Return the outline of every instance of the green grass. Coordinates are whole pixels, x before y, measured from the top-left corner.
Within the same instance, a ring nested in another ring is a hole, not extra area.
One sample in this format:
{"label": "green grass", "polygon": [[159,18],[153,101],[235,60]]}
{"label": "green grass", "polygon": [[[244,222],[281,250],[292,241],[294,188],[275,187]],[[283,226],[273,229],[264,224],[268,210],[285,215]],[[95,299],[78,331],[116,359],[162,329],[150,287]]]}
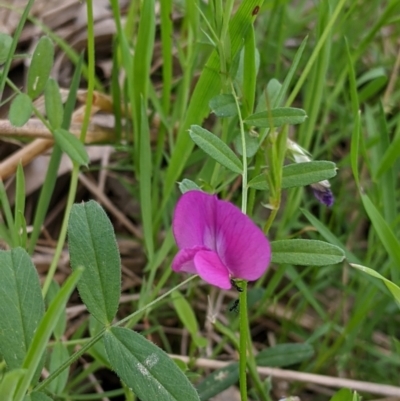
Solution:
{"label": "green grass", "polygon": [[[146,309],[147,305],[183,280],[169,268],[176,251],[170,228],[174,206],[179,196],[178,183],[187,177],[203,189],[242,206],[243,194],[237,174],[224,167],[195,146],[188,132],[191,125],[199,125],[214,133],[237,152],[240,131],[237,117],[209,118],[209,100],[221,93],[236,93],[243,119],[261,107],[268,108],[272,99],[266,97],[266,87],[274,78],[282,84],[276,105],[305,109],[308,119],[302,124],[289,126],[288,136],[309,151],[312,159],[334,161],[339,173],[329,181],[336,201],[331,209],[319,204],[309,188],[281,189],[282,159],[286,150],[285,129],[276,139],[267,128],[256,129],[265,140],[252,157],[247,158],[249,181],[267,168],[269,191],[249,190],[247,210],[255,222],[266,229],[270,240],[301,239],[324,240],[342,249],[347,257],[344,262],[331,266],[272,265],[265,277],[250,287],[250,324],[254,329],[253,342],[259,350],[269,347],[269,331],[278,345],[294,341],[313,345],[315,355],[288,368],[294,370],[399,386],[399,365],[400,311],[392,295],[382,281],[351,267],[349,263],[365,265],[400,286],[399,108],[400,89],[395,68],[400,30],[400,4],[397,0],[323,1],[269,1],[253,0],[213,2],[162,0],[159,16],[155,14],[154,1],[144,1],[141,11],[133,0],[123,23],[117,1],[111,0],[111,6],[117,29],[113,49],[113,79],[108,93],[113,97],[116,117],[121,117],[121,104],[129,106],[128,120],[116,124],[118,142],[112,144],[122,150],[123,159],[114,171],[128,178],[129,191],[141,207],[136,222],[143,232],[142,244],[146,262],[142,269],[140,297],[125,309],[121,319],[140,309],[127,323],[127,327],[148,327],[144,334],[154,335],[168,352],[180,353],[181,336],[159,328],[170,325],[174,328],[188,326],[187,351],[191,357],[189,379],[196,383],[207,374],[194,363],[197,357],[205,355],[205,349],[192,329],[199,326],[202,336],[206,336],[208,294],[214,303],[220,292],[192,281],[181,291],[190,309],[186,317],[169,298]],[[21,213],[13,214],[1,186],[0,238],[13,246],[20,244],[33,253],[48,207],[62,150],[56,145],[51,156],[51,166],[40,196],[33,225],[33,232],[21,243],[17,233],[25,229]],[[211,358],[227,357],[223,345],[231,345],[238,329],[238,318],[224,305],[221,310],[226,327],[212,328],[222,337],[211,349]],[[93,391],[84,373],[77,371],[70,377],[63,398]],[[83,66],[92,91],[99,79],[94,75],[93,30],[89,29],[89,57]],[[89,353],[94,359],[88,366],[95,374],[107,364],[103,343],[99,343]],[[154,44],[160,44],[163,66],[157,86],[150,73]],[[261,390],[264,385],[254,377],[249,383],[250,399],[276,399],[276,395]],[[63,128],[68,128],[79,76],[75,75],[64,113]],[[18,170],[17,210],[24,210],[23,173]],[[69,193],[69,210],[76,191],[78,168],[76,164]],[[291,394],[306,399],[304,383],[291,384]],[[68,339],[86,344],[89,334],[82,329]],[[44,292],[48,289],[57,264],[57,256],[47,277]],[[72,62],[81,70],[83,61],[70,51]],[[273,312],[276,305],[291,315],[289,319]],[[119,387],[121,391],[129,401],[135,399],[127,387]],[[312,400],[329,400],[329,396],[313,392]],[[57,251],[61,252],[66,237],[63,229]],[[173,13],[180,13],[177,22],[169,18]],[[125,72],[125,79],[121,82],[116,74]],[[155,143],[151,141],[152,131],[157,130]],[[276,210],[265,208],[266,203],[274,205]],[[256,6],[260,6],[256,19],[253,15]],[[363,393],[365,399],[373,398],[373,394]],[[384,346],[376,340],[379,336],[384,339]],[[10,57],[3,69],[10,69]],[[389,92],[388,83],[393,80],[394,84]],[[232,298],[224,298],[226,306]]]}

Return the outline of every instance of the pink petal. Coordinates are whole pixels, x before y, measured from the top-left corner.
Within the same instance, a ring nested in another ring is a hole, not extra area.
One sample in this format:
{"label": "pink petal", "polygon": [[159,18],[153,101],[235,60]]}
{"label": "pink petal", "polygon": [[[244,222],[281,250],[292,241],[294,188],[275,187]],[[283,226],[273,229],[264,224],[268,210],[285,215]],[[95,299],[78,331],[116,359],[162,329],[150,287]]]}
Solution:
{"label": "pink petal", "polygon": [[224,265],[221,261],[219,257],[215,252],[209,251],[200,251],[195,254],[194,262],[197,272],[202,279],[210,284],[223,289],[230,289],[231,285],[229,273],[228,269]]}
{"label": "pink petal", "polygon": [[229,202],[218,200],[216,213],[217,219],[216,226],[216,250],[223,263],[234,277],[252,281],[256,280],[261,277],[266,270],[271,260],[271,252],[270,245],[266,237],[260,228],[258,228],[250,218],[242,213],[241,210]]}
{"label": "pink petal", "polygon": [[[191,273],[198,273],[204,280],[221,288],[231,288],[229,280],[230,274],[234,277],[251,281],[259,279],[267,268],[271,259],[271,251],[269,242],[261,230],[254,224],[250,218],[242,213],[240,209],[228,202],[219,200],[216,196],[210,195],[200,191],[188,191],[179,200],[174,213],[173,228],[174,235],[178,246],[181,250],[175,258],[173,264],[173,270],[178,271],[185,271]],[[209,250],[206,256],[200,250]]]}
{"label": "pink petal", "polygon": [[180,249],[204,245],[211,249],[214,249],[215,237],[214,231],[215,225],[215,213],[217,201],[217,197],[197,190],[185,192],[179,200],[175,209],[173,221],[173,231],[177,244]]}
{"label": "pink petal", "polygon": [[194,262],[194,258],[197,253],[201,250],[206,249],[203,247],[194,247],[188,249],[188,248],[180,250],[173,260],[172,265],[172,269],[177,272],[185,272],[195,274],[197,274],[196,268]]}

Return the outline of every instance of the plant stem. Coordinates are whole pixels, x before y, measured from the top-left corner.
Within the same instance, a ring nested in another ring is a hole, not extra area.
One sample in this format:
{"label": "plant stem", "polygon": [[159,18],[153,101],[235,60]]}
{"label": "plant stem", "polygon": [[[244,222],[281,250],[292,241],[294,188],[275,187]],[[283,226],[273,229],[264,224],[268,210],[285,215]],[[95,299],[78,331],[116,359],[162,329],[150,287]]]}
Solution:
{"label": "plant stem", "polygon": [[242,163],[243,167],[242,178],[242,206],[241,210],[245,215],[247,211],[247,182],[248,178],[247,171],[247,159],[246,140],[243,119],[241,113],[239,102],[233,83],[231,83],[232,94],[233,94],[235,101],[239,119],[240,130],[242,147]]}
{"label": "plant stem", "polygon": [[249,337],[249,326],[247,308],[247,282],[243,280],[241,283],[241,291],[239,295],[240,307],[240,333],[239,352],[240,356],[239,369],[239,377],[240,387],[241,401],[248,401],[247,392],[247,340]]}
{"label": "plant stem", "polygon": [[[239,369],[240,391],[241,397],[241,401],[248,401],[247,390],[247,342],[250,337],[249,328],[247,302],[247,282],[243,279],[241,282],[241,291],[239,296],[240,312],[240,331],[239,352],[240,356]],[[242,179],[242,212],[246,215],[247,209],[247,163],[246,140],[243,120],[237,95],[236,94],[233,83],[231,85],[232,91],[235,101],[239,119],[242,147],[242,162],[243,166]]]}
{"label": "plant stem", "polygon": [[[37,385],[34,389],[34,391],[38,391],[47,386],[49,382],[55,379],[60,373],[74,362],[89,349],[102,338],[104,334],[108,327],[103,327],[98,333],[84,344],[83,344],[81,349],[76,352],[63,363],[49,376]],[[158,298],[149,303],[143,307],[137,310],[128,316],[112,325],[110,327],[116,327],[120,326],[135,316],[143,312],[170,295],[176,290],[184,286],[191,281],[197,277],[197,275],[193,275],[158,297]]]}

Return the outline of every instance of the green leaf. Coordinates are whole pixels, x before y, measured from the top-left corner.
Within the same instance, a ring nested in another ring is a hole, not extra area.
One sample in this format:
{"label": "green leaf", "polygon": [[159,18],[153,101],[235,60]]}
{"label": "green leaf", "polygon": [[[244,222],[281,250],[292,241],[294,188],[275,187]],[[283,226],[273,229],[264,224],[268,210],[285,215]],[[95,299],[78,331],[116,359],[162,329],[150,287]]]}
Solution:
{"label": "green leaf", "polygon": [[387,279],[373,269],[360,265],[351,263],[350,265],[355,268],[364,272],[383,281],[384,283],[395,299],[399,307],[400,307],[400,287],[399,287],[391,281]]}
{"label": "green leaf", "polygon": [[0,64],[2,64],[6,62],[12,43],[12,37],[4,33],[0,33]]}
{"label": "green leaf", "polygon": [[282,89],[282,85],[277,79],[273,78],[268,82],[267,86],[262,94],[260,98],[261,101],[257,104],[257,107],[256,112],[260,112],[264,109],[268,107],[268,103],[269,104],[273,106],[278,107],[277,101],[278,97],[281,92]]}
{"label": "green leaf", "polygon": [[188,179],[183,179],[182,182],[179,183],[179,189],[182,194],[183,194],[188,191],[193,190],[201,190],[201,188],[194,182]]}
{"label": "green leaf", "polygon": [[289,240],[282,240],[271,242],[272,250],[272,262],[280,264],[288,264],[310,266],[321,266],[335,264],[339,263],[345,259],[344,252],[338,247],[322,241],[301,239],[293,239]]}
{"label": "green leaf", "polygon": [[28,399],[29,400],[24,399],[24,401],[49,401],[53,401],[53,399],[49,397],[49,396],[42,392],[32,392],[28,397],[30,397],[30,400]]}
{"label": "green leaf", "polygon": [[386,77],[386,72],[384,68],[385,67],[380,66],[369,70],[361,75],[357,80],[356,84],[359,89],[369,82],[381,77]]}
{"label": "green leaf", "polygon": [[248,182],[248,186],[249,188],[253,188],[259,190],[268,190],[269,188],[267,181],[266,173],[262,173],[256,176]]}
{"label": "green leaf", "polygon": [[[67,315],[65,309],[60,315],[59,319],[54,329],[54,337],[59,341],[64,334],[67,322]],[[60,290],[60,286],[57,282],[53,280],[50,285],[47,293],[45,299],[46,306],[48,306],[51,302],[56,296]]]}
{"label": "green leaf", "polygon": [[220,139],[215,135],[207,130],[197,125],[192,125],[189,132],[192,139],[202,150],[215,160],[230,170],[238,174],[242,174],[243,168],[242,163],[232,150]]}
{"label": "green leaf", "polygon": [[335,163],[328,161],[310,161],[312,162],[295,163],[284,166],[282,173],[283,177],[282,182],[282,188],[287,188],[304,186],[319,182],[334,177],[336,174],[336,167]]}
{"label": "green leaf", "polygon": [[293,125],[303,123],[307,117],[305,111],[297,108],[282,107],[280,108],[276,108],[269,110],[256,113],[251,115],[244,120],[246,124],[258,127],[264,127],[268,128],[279,127],[283,125],[288,124]]}
{"label": "green leaf", "polygon": [[[110,369],[111,369],[103,341],[97,341],[87,352],[97,361],[102,365]],[[92,315],[89,315],[89,332],[92,337],[94,337],[98,334],[104,330],[104,325],[100,322]]]}
{"label": "green leaf", "polygon": [[393,168],[393,164],[395,163],[396,159],[400,157],[400,138],[398,138],[393,140],[393,141],[386,150],[377,168],[375,175],[375,179],[379,179],[385,172],[392,168]]}
{"label": "green leaf", "polygon": [[75,162],[81,165],[88,166],[89,158],[86,151],[84,146],[81,141],[68,131],[64,129],[60,128],[53,131],[55,141],[60,148],[64,152]]}
{"label": "green leaf", "polygon": [[[50,374],[56,371],[62,364],[68,360],[69,354],[66,346],[61,342],[56,342],[52,348],[51,353],[49,367],[49,372]],[[63,391],[67,383],[69,374],[69,369],[65,369],[53,380],[48,384],[47,389],[56,395],[60,395]]]}
{"label": "green leaf", "polygon": [[21,248],[17,248],[7,251],[0,251],[0,313],[1,319],[0,342],[0,353],[5,361],[8,369],[14,369],[22,367],[23,361],[25,357],[39,323],[44,313],[44,306],[38,274],[27,252]]}
{"label": "green leaf", "polygon": [[[383,174],[378,182],[377,191],[381,194],[380,198],[382,202],[382,213],[386,222],[390,224],[397,219],[398,215],[397,210],[397,206],[395,201],[396,197],[397,183],[397,172],[395,167],[397,163],[393,168],[389,169]],[[389,125],[389,121],[387,121],[386,111],[384,109],[384,105],[380,101],[378,112],[376,129],[379,134],[379,140],[376,146],[373,147],[372,152],[369,153],[373,167],[372,170],[375,171],[376,165],[378,165],[380,160],[382,160],[387,150],[390,146],[391,136]],[[366,109],[369,116],[369,108]]]}
{"label": "green leaf", "polygon": [[195,335],[198,333],[199,329],[197,320],[192,308],[188,302],[178,290],[176,290],[171,294],[171,298],[176,311],[180,319],[190,334]]}
{"label": "green leaf", "polygon": [[300,210],[305,216],[308,220],[316,229],[326,241],[341,248],[343,251],[347,260],[352,263],[360,263],[359,259],[351,252],[347,249],[345,245],[331,232],[327,226],[326,226],[312,214],[307,210],[300,208]]}
{"label": "green leaf", "polygon": [[[156,21],[155,12],[155,0],[150,0],[143,2],[137,9],[140,13],[140,17],[135,43],[135,50],[133,58],[130,55],[128,35],[122,29],[120,21],[117,25],[118,38],[122,51],[122,63],[127,73],[127,90],[132,107],[133,117],[133,160],[135,172],[140,170],[139,163],[141,156],[141,127],[143,123],[141,115],[142,101],[144,101],[146,110],[149,94],[149,87],[151,71],[150,69],[154,46]],[[113,6],[115,19],[119,13],[114,9],[118,7],[118,3],[112,2]]]}
{"label": "green leaf", "polygon": [[223,391],[232,386],[238,381],[239,377],[239,370],[238,363],[234,363],[225,367],[216,370],[208,376],[200,383],[196,387],[201,401],[206,401],[215,396],[219,394]]}
{"label": "green leaf", "polygon": [[37,97],[41,94],[45,87],[53,65],[54,53],[54,47],[52,41],[44,35],[39,41],[34,51],[27,75],[27,91],[30,98],[33,99]]}
{"label": "green leaf", "polygon": [[195,343],[198,347],[202,347],[208,344],[206,342],[204,345],[204,338],[199,335],[199,328],[197,320],[193,309],[189,303],[183,295],[176,289],[171,295],[172,301],[179,318],[191,335]]}
{"label": "green leaf", "polygon": [[17,233],[18,237],[19,244],[18,245],[25,249],[26,245],[27,236],[26,223],[24,215],[25,209],[25,202],[26,198],[25,191],[25,182],[24,171],[21,163],[19,163],[17,168],[16,177],[15,207],[14,209],[15,219],[15,232]]}
{"label": "green leaf", "polygon": [[[242,79],[239,78],[239,82],[242,81],[242,112],[243,117],[246,117],[253,113],[255,100],[255,95],[257,91],[256,84],[257,74],[258,74],[260,63],[260,55],[257,48],[257,43],[254,26],[252,24],[244,39],[244,48],[241,50],[239,69],[238,73],[243,72]],[[243,69],[240,68],[243,64]]]}
{"label": "green leaf", "polygon": [[15,229],[15,225],[13,216],[7,193],[2,180],[0,178],[0,204],[6,224],[7,222],[7,227],[2,223],[0,223],[0,231],[2,234],[3,238],[7,240],[9,244],[13,247],[17,247],[20,241],[18,233]]}
{"label": "green leaf", "polygon": [[33,338],[23,363],[22,368],[27,369],[27,373],[22,380],[21,384],[18,388],[17,393],[15,397],[15,401],[22,400],[31,383],[33,377],[43,357],[45,351],[50,337],[58,320],[60,315],[65,308],[68,300],[74,288],[82,273],[82,269],[79,269],[70,275],[63,285],[60,291],[52,302],[42,318]]}
{"label": "green leaf", "polygon": [[[295,163],[284,166],[282,172],[282,188],[284,189],[294,187],[299,187],[308,185],[319,182],[323,180],[332,178],[337,174],[336,165],[335,163],[328,161],[310,161],[312,162]],[[248,182],[248,187],[257,189],[258,190],[268,190],[268,185],[265,173],[261,173]]]}
{"label": "green leaf", "polygon": [[32,114],[33,108],[32,102],[29,96],[23,93],[19,93],[13,100],[10,106],[9,115],[9,119],[12,125],[19,127],[23,126],[28,121]]}
{"label": "green leaf", "polygon": [[7,78],[8,80],[10,68],[13,60],[13,56],[17,47],[20,42],[21,33],[24,27],[29,14],[35,0],[28,0],[24,5],[22,12],[18,15],[18,23],[13,29],[13,37],[11,45],[8,53],[9,53],[10,57],[6,57],[6,59],[0,75],[0,104],[4,93],[4,89]]}
{"label": "green leaf", "polygon": [[144,237],[144,241],[149,261],[151,261],[154,255],[153,227],[152,198],[152,157],[150,133],[146,111],[146,108],[142,98],[141,107],[140,142],[139,181],[140,179],[140,199],[142,222]]}
{"label": "green leaf", "polygon": [[113,327],[104,333],[104,341],[108,357],[113,368],[124,383],[143,401],[152,401],[156,400],[169,401],[199,401],[198,394],[189,381],[179,368],[168,356],[165,352],[139,334],[126,328]]}
{"label": "green leaf", "polygon": [[[260,139],[251,135],[247,132],[245,132],[245,133],[246,154],[247,158],[252,158],[257,152],[260,146]],[[236,151],[240,156],[243,156],[243,152],[242,139],[240,132],[239,134],[235,136],[234,141],[233,143]]]}
{"label": "green leaf", "polygon": [[380,240],[381,240],[382,244],[397,267],[396,266],[397,271],[400,271],[400,242],[391,228],[385,220],[379,211],[366,194],[361,192],[361,199],[363,203],[365,209]]}
{"label": "green leaf", "polygon": [[68,240],[72,270],[76,270],[79,266],[83,266],[85,270],[78,285],[80,296],[91,314],[104,324],[110,324],[115,316],[118,308],[121,286],[120,256],[112,225],[105,212],[97,202],[91,201],[72,206],[68,227]]}
{"label": "green leaf", "polygon": [[[13,241],[11,237],[11,235],[8,229],[5,224],[1,223],[0,224],[0,237],[5,243],[11,247],[13,245]],[[16,245],[17,247],[17,242]]]}
{"label": "green leaf", "polygon": [[386,85],[388,78],[384,67],[381,66],[370,70],[365,73],[357,80],[358,94],[359,101],[361,104],[364,103],[377,94],[377,93],[382,87]]}
{"label": "green leaf", "polygon": [[386,85],[388,81],[388,77],[385,75],[383,75],[376,78],[367,84],[360,90],[359,95],[359,99],[360,103],[364,103],[369,101],[370,99],[379,94],[379,93]]}
{"label": "green leaf", "polygon": [[174,362],[182,372],[187,372],[188,370],[188,364],[183,361],[179,359],[173,358],[172,359]]}
{"label": "green leaf", "polygon": [[352,134],[351,141],[350,160],[353,174],[356,184],[359,188],[359,181],[358,162],[360,142],[361,125],[360,108],[358,93],[356,85],[355,69],[348,41],[345,39],[346,50],[347,60],[347,65],[349,81],[349,90],[351,102],[352,110],[352,117],[354,121]]}
{"label": "green leaf", "polygon": [[57,82],[52,78],[50,78],[47,83],[45,89],[45,105],[47,118],[53,130],[61,127],[63,120],[64,112],[62,100],[60,90]]}
{"label": "green leaf", "polygon": [[237,108],[234,96],[231,94],[222,94],[215,97],[210,100],[209,105],[212,111],[216,116],[221,117],[229,117],[237,115]]}
{"label": "green leaf", "polygon": [[2,401],[15,401],[15,392],[18,385],[26,373],[26,370],[22,369],[16,369],[5,373],[1,380],[0,385],[0,392]]}
{"label": "green leaf", "polygon": [[[282,103],[290,87],[293,78],[297,70],[301,60],[302,56],[307,44],[308,36],[306,36],[303,40],[297,51],[295,55],[291,61],[289,70],[287,72],[281,88],[277,96],[271,106],[277,106]],[[293,104],[293,99],[288,99],[287,104]],[[293,97],[293,91],[290,95],[290,97]]]}
{"label": "green leaf", "polygon": [[332,401],[353,401],[353,395],[351,390],[343,388],[333,395],[333,397],[329,400]]}
{"label": "green leaf", "polygon": [[313,347],[309,344],[288,343],[286,344],[279,344],[273,347],[265,349],[259,353],[256,357],[256,362],[258,366],[284,367],[296,364],[310,359],[314,355],[314,351]]}
{"label": "green leaf", "polygon": [[150,69],[154,46],[156,23],[154,0],[150,0],[142,2],[141,11],[140,9],[141,17],[138,26],[138,30],[136,40],[135,51],[133,59],[133,72],[132,77],[135,90],[133,94],[135,98],[134,100],[135,112],[134,116],[138,121],[133,123],[136,124],[142,124],[141,109],[142,99],[147,103],[149,85],[151,72]]}

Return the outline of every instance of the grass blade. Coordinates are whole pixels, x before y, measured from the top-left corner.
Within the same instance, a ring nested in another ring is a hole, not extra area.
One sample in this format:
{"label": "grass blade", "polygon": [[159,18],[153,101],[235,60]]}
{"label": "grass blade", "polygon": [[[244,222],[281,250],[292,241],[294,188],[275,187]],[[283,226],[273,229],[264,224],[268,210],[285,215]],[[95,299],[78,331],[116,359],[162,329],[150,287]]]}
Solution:
{"label": "grass blade", "polygon": [[27,370],[27,373],[18,387],[14,401],[22,401],[29,386],[46,348],[52,332],[58,321],[60,315],[65,308],[67,302],[79,279],[82,273],[83,269],[79,268],[69,276],[60,291],[50,305],[43,317],[35,333],[27,354],[23,363],[22,368]]}

